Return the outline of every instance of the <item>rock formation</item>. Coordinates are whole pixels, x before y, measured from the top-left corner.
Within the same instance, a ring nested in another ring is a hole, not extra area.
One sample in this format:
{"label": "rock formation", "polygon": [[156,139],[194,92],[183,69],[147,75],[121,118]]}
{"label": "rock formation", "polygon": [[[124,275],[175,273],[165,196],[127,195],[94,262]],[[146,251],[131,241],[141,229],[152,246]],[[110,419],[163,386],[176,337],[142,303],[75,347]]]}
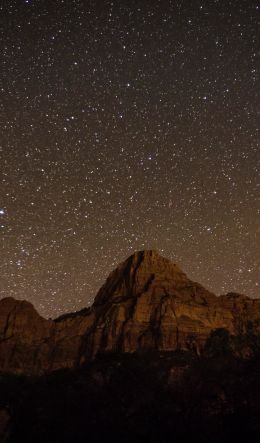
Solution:
{"label": "rock formation", "polygon": [[225,296],[218,297],[208,291],[199,284],[190,280],[177,265],[162,257],[155,251],[143,251],[135,254],[119,266],[115,271],[111,273],[106,282],[97,295],[93,306],[95,319],[86,336],[85,343],[84,357],[94,356],[98,353],[111,351],[128,352],[151,350],[155,349],[165,351],[195,347],[199,350],[204,344],[211,331],[218,328],[226,328],[234,335],[239,333],[249,319],[253,320],[260,315],[260,300],[252,300],[245,296],[231,293]]}
{"label": "rock formation", "polygon": [[162,257],[155,251],[140,251],[131,256],[109,275],[108,279],[98,293],[92,307],[76,313],[65,315],[55,320],[45,320],[38,314],[30,303],[7,298],[0,301],[0,370],[21,373],[39,373],[65,367],[72,367],[94,358],[96,354],[107,352],[124,352],[129,353],[153,350],[168,351],[193,348],[200,350],[211,331],[217,328],[226,328],[234,335],[241,333],[249,320],[253,321],[260,318],[260,300],[253,300],[241,295],[232,293],[218,297],[187,277],[177,265]]}
{"label": "rock formation", "polygon": [[48,342],[53,335],[54,327],[54,323],[50,320],[46,320],[37,313],[32,304],[26,301],[19,301],[9,297],[0,300],[0,371],[22,372],[20,373],[40,372],[46,368],[46,361],[48,360],[49,348]]}

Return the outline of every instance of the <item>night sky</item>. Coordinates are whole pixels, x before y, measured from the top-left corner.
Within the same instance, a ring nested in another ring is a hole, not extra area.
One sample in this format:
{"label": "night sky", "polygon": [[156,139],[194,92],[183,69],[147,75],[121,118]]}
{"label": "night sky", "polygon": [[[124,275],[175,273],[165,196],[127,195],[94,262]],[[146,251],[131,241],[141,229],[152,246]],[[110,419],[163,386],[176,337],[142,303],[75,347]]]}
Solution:
{"label": "night sky", "polygon": [[89,305],[110,271],[135,250],[156,249],[163,255],[177,262],[189,276],[217,294],[235,291],[254,297],[259,296],[259,253],[257,231],[259,224],[259,191],[260,99],[259,74],[260,40],[259,35],[260,1],[194,0],[158,1],[38,0],[2,1],[0,5],[1,58],[0,91],[0,297],[10,296],[31,301],[43,316],[51,317]]}

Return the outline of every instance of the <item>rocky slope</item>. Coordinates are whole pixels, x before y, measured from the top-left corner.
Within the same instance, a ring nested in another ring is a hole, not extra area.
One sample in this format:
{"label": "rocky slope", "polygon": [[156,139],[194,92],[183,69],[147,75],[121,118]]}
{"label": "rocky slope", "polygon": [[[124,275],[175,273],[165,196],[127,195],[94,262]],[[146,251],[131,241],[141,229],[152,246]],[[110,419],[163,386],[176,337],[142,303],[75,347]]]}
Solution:
{"label": "rocky slope", "polygon": [[225,296],[217,297],[205,289],[199,284],[190,280],[177,265],[162,257],[155,251],[140,251],[131,256],[109,275],[108,279],[98,293],[92,307],[76,313],[65,315],[53,321],[42,319],[30,303],[9,298],[0,300],[0,370],[21,373],[40,373],[64,367],[72,367],[94,358],[96,354],[107,352],[123,352],[130,353],[151,350],[171,351],[177,349],[195,349],[199,352],[210,332],[217,328],[225,328],[235,335],[242,332],[248,322],[260,319],[260,300],[253,300],[241,295],[232,293]]}

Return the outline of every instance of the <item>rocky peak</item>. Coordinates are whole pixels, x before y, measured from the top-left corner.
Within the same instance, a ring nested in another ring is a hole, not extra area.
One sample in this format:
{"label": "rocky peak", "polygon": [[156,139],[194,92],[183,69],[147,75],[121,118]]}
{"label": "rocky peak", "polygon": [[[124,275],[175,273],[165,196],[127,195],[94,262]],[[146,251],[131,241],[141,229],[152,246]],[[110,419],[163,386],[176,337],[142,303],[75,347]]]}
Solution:
{"label": "rocky peak", "polygon": [[0,370],[22,373],[28,373],[41,371],[44,369],[43,358],[43,354],[47,352],[44,349],[44,343],[48,340],[52,333],[53,329],[52,321],[42,318],[37,312],[31,303],[24,300],[18,300],[8,297],[0,300]]}
{"label": "rocky peak", "polygon": [[184,285],[189,281],[184,272],[174,263],[163,257],[156,250],[146,250],[142,251],[136,252],[116,268],[109,276],[107,280],[98,293],[95,299],[94,305],[96,306],[101,305],[109,301],[113,302],[122,300],[129,297],[136,297],[145,292],[152,286],[158,285],[159,282],[166,282],[176,288]]}
{"label": "rocky peak", "polygon": [[20,335],[23,339],[23,341],[30,340],[38,341],[36,340],[42,336],[42,332],[47,332],[51,323],[51,322],[41,317],[30,302],[23,300],[17,300],[11,297],[6,297],[0,301],[0,340],[10,340],[14,336]]}
{"label": "rocky peak", "polygon": [[111,352],[130,353],[152,351],[173,351],[177,349],[193,349],[200,351],[212,330],[225,327],[234,336],[244,330],[244,324],[260,319],[260,300],[251,300],[245,296],[233,293],[218,297],[199,284],[190,280],[178,266],[162,256],[157,251],[149,250],[136,252],[114,270],[98,293],[93,306],[76,313],[64,315],[55,321],[43,319],[30,303],[9,298],[0,300],[0,371],[37,374],[65,367],[72,367],[93,359],[97,354]]}

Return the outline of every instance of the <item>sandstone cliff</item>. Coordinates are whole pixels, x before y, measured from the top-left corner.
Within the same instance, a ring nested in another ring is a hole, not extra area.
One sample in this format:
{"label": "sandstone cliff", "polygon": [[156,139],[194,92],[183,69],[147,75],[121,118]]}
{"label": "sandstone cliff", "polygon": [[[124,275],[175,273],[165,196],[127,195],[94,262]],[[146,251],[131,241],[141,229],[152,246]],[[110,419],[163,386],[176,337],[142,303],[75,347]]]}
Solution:
{"label": "sandstone cliff", "polygon": [[177,349],[195,348],[199,352],[210,332],[217,328],[225,328],[235,335],[241,332],[249,320],[253,321],[260,317],[260,300],[253,300],[241,295],[231,293],[225,296],[217,297],[205,289],[199,284],[190,280],[177,265],[162,257],[155,251],[141,251],[131,256],[114,271],[110,274],[106,282],[98,293],[92,307],[76,313],[65,315],[53,321],[42,319],[30,303],[7,298],[0,301],[0,370],[22,373],[40,373],[64,367],[72,367],[94,358],[96,354],[107,352],[139,352],[150,350],[171,351]]}
{"label": "sandstone cliff", "polygon": [[217,328],[226,328],[233,334],[238,334],[245,326],[248,320],[253,320],[260,316],[260,300],[253,300],[238,294],[229,294],[225,296],[218,297],[208,291],[199,284],[190,280],[177,265],[162,257],[155,251],[143,251],[133,255],[110,274],[106,282],[97,295],[93,306],[95,319],[86,337],[83,358],[93,357],[96,353],[110,351],[131,352],[155,349],[165,351],[195,347],[199,351],[211,331]]}

